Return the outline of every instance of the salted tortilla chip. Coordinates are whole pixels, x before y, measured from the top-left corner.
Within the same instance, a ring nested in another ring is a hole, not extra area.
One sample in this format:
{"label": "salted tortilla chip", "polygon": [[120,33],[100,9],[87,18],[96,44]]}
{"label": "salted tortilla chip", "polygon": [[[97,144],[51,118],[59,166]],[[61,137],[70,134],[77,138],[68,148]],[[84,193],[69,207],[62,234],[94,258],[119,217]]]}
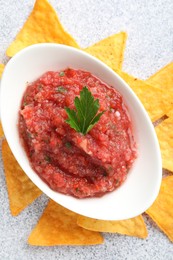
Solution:
{"label": "salted tortilla chip", "polygon": [[90,54],[96,57],[102,61],[110,67],[115,70],[116,69],[121,69],[124,55],[124,52],[126,41],[127,36],[125,32],[121,32],[121,33],[116,34],[109,37],[83,50]]}
{"label": "salted tortilla chip", "polygon": [[99,244],[103,243],[103,237],[97,232],[89,231],[82,228],[77,225],[77,220],[78,214],[75,213],[63,207],[51,200],[48,204],[41,217],[38,223],[31,233],[27,242],[31,245],[44,246],[67,245],[92,245]]}
{"label": "salted tortilla chip", "polygon": [[123,234],[124,235],[133,236],[141,238],[146,238],[148,234],[146,226],[143,219],[142,215],[127,220],[117,221],[107,221],[89,218],[83,216],[79,216],[77,220],[77,224],[80,226],[89,230],[97,231],[102,232],[106,232]]}
{"label": "salted tortilla chip", "polygon": [[4,168],[6,179],[8,194],[11,213],[14,216],[16,216],[30,204],[39,196],[40,196],[42,192],[36,187],[23,171],[17,162],[12,153],[10,149],[6,140],[3,140],[2,145],[2,155],[4,166]]}
{"label": "salted tortilla chip", "polygon": [[144,106],[149,115],[151,120],[153,122],[157,120],[166,114],[167,111],[169,111],[172,105],[172,100],[168,101],[168,99],[169,93],[166,92],[161,89],[159,89],[154,86],[148,84],[144,81],[133,77],[122,71],[118,70],[115,71],[123,78],[136,94]]}
{"label": "salted tortilla chip", "polygon": [[163,90],[173,92],[173,62],[164,67],[155,74],[150,77],[150,78],[146,80],[146,82],[153,85],[158,88],[165,89]]}
{"label": "salted tortilla chip", "polygon": [[163,168],[164,168],[172,172],[173,172],[173,113],[171,110],[171,112],[167,114],[169,118],[163,121],[155,128],[159,142],[160,148],[161,149],[162,161]]}
{"label": "salted tortilla chip", "polygon": [[55,11],[52,6],[51,6],[47,0],[36,0],[33,10],[24,25],[20,32],[18,34],[16,38],[8,48],[6,52],[9,57],[11,57],[19,51],[28,46],[33,44],[40,43],[57,43],[69,45],[74,47],[78,47],[78,45],[72,37],[65,31],[60,22]]}
{"label": "salted tortilla chip", "polygon": [[160,192],[157,198],[153,204],[146,212],[154,221],[159,227],[169,238],[173,243],[173,176],[168,176],[162,180],[162,184],[161,187]]}
{"label": "salted tortilla chip", "polygon": [[0,64],[0,78],[1,78],[5,65],[4,64]]}

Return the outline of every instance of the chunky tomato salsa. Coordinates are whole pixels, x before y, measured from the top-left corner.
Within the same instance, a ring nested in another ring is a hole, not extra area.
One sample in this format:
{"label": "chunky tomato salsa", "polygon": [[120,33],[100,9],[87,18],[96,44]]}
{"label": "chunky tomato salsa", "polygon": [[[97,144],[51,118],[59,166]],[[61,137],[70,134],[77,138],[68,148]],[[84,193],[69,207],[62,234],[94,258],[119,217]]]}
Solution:
{"label": "chunky tomato salsa", "polygon": [[[19,131],[21,139],[29,158],[31,165],[34,170],[53,190],[80,198],[99,196],[114,190],[123,183],[136,157],[136,147],[132,130],[132,126],[126,106],[121,95],[113,87],[109,86],[87,71],[69,69],[59,72],[50,71],[41,76],[38,80],[28,85],[23,97],[19,118]],[[70,126],[66,121],[68,117],[65,108],[75,109],[74,104],[75,97],[78,96],[85,85],[95,98],[99,99],[100,108],[99,112],[105,111],[95,126],[85,135],[74,130]]]}

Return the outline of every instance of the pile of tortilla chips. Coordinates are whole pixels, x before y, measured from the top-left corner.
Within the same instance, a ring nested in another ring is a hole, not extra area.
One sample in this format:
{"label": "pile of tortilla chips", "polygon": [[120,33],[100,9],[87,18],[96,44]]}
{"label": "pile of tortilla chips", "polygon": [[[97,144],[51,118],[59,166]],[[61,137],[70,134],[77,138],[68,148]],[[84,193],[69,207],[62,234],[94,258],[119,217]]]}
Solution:
{"label": "pile of tortilla chips", "polygon": [[[163,168],[167,170],[169,176],[163,178],[159,195],[154,203],[146,212],[155,222],[166,235],[173,241],[173,176],[171,176],[173,169],[173,133],[172,129],[173,121],[173,112],[171,111],[173,107],[173,63],[169,64],[147,80],[145,81],[136,78],[121,71],[126,40],[126,33],[122,32],[111,36],[85,49],[85,51],[98,58],[104,62],[119,74],[130,86],[137,95],[143,104],[153,122],[157,121],[156,132],[159,140],[163,163]],[[103,243],[103,236],[98,232],[108,232],[143,238],[147,238],[147,229],[143,219],[142,215],[128,220],[120,221],[104,221],[81,216],[64,208],[56,203],[50,200],[38,223],[29,236],[28,243],[32,245],[46,246],[59,245],[91,245]],[[64,30],[59,20],[55,11],[49,3],[45,0],[36,0],[33,10],[23,27],[7,50],[7,55],[11,57],[20,50],[32,44],[44,42],[51,42],[64,44],[80,48],[73,38]],[[39,196],[41,195],[41,191],[33,184],[20,167],[11,152],[7,142],[4,138],[2,141],[2,154],[10,205],[11,215],[16,216]],[[0,76],[5,65],[0,64]],[[0,125],[0,137],[3,138],[3,132]]]}

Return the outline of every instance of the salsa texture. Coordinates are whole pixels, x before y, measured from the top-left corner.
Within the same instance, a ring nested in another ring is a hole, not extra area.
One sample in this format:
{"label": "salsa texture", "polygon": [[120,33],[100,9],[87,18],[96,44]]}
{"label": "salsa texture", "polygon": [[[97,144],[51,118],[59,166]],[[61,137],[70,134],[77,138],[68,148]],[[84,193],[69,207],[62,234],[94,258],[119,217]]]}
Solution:
{"label": "salsa texture", "polygon": [[[113,191],[123,183],[137,155],[136,148],[132,128],[132,124],[125,104],[121,95],[112,87],[107,85],[89,72],[67,68],[66,70],[59,72],[48,71],[37,80],[28,85],[23,97],[19,115],[19,133],[33,169],[52,189],[58,192],[74,196],[78,198],[93,197],[101,196],[108,192]],[[105,111],[96,125],[85,135],[75,131],[66,122],[68,116],[65,110],[66,106],[74,110],[74,98],[79,95],[85,85],[95,98],[99,99],[100,108],[99,112]]]}

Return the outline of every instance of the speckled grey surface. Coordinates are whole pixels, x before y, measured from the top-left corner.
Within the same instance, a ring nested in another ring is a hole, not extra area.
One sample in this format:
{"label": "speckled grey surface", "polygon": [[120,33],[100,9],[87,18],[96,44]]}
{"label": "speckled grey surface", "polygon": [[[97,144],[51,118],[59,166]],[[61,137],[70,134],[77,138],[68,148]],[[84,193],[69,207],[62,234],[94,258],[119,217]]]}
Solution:
{"label": "speckled grey surface", "polygon": [[[62,23],[65,27],[74,37],[82,47],[86,47],[110,35],[118,32],[122,30],[128,32],[128,38],[123,69],[135,76],[145,79],[153,73],[168,63],[173,60],[173,0],[152,0],[148,1],[132,0],[102,0],[50,0],[50,1],[58,13]],[[104,234],[105,240],[104,245],[83,247],[72,247],[68,246],[58,247],[34,247],[27,245],[27,239],[29,234],[39,218],[47,202],[48,198],[43,195],[17,217],[13,217],[10,215],[5,181],[2,162],[0,157],[0,260],[35,260],[39,259],[78,260],[84,259],[88,260],[92,259],[117,260],[149,259],[173,260],[173,245],[168,239],[145,214],[144,217],[148,228],[149,234],[148,238],[144,240],[113,234]],[[29,0],[25,1],[19,0],[0,0],[0,63],[7,61],[5,54],[5,50],[16,34],[22,26],[33,6],[35,0]]]}

